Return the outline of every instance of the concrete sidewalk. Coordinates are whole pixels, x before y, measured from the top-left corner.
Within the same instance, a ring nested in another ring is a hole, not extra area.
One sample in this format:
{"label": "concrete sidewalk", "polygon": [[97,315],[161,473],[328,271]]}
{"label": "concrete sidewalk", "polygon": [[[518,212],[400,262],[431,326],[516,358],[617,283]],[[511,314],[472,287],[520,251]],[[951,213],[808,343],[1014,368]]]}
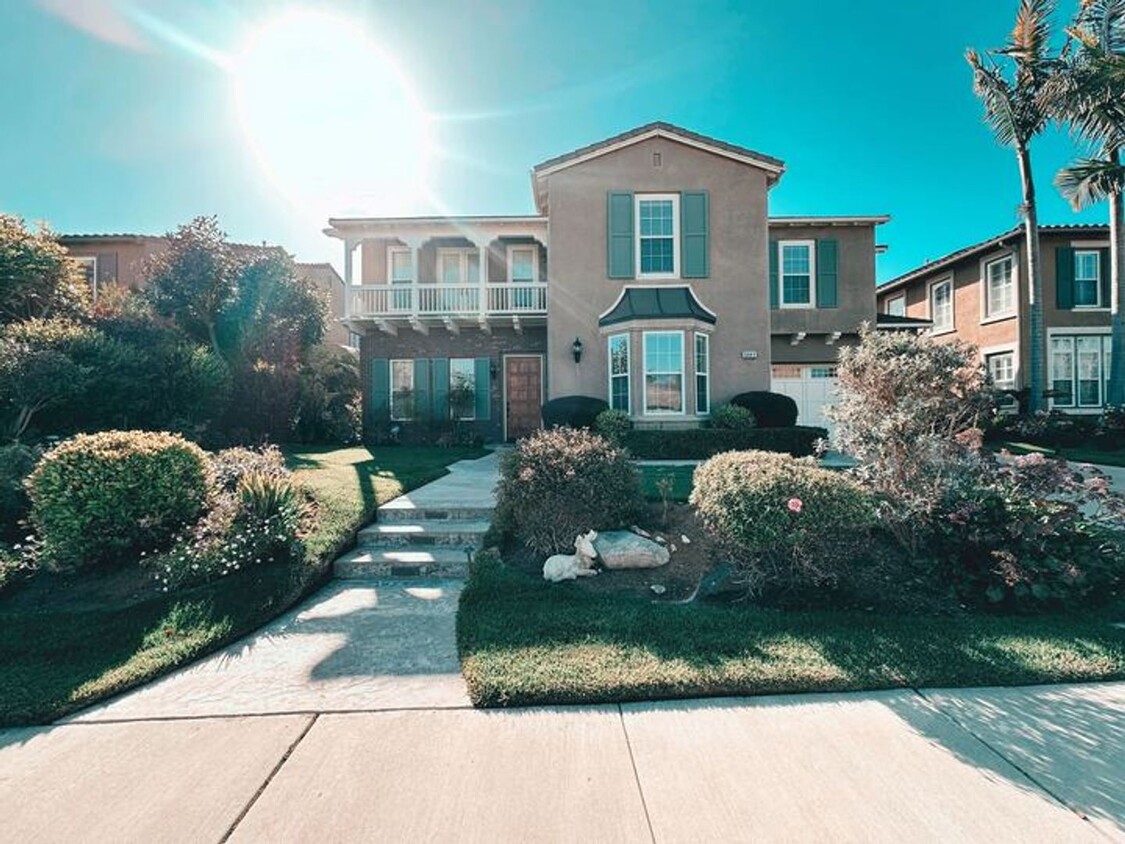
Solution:
{"label": "concrete sidewalk", "polygon": [[243,716],[70,723],[48,728],[0,732],[0,796],[5,840],[19,841],[438,841],[984,841],[1125,841],[1125,683],[1019,689],[889,692],[684,701],[617,706],[488,711],[465,709],[386,710],[335,714]]}

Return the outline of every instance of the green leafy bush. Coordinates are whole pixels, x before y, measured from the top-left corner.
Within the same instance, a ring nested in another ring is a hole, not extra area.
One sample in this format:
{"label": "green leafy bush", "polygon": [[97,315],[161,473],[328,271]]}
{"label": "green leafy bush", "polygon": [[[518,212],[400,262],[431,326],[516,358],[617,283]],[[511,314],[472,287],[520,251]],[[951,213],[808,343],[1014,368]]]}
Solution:
{"label": "green leafy bush", "polygon": [[622,437],[622,444],[633,457],[641,459],[706,459],[722,452],[736,450],[755,450],[785,453],[800,457],[815,454],[817,441],[827,438],[827,430],[817,427],[796,426],[787,428],[755,428],[743,431],[715,428],[681,429],[633,429]]}
{"label": "green leafy bush", "polygon": [[587,531],[617,528],[627,524],[635,517],[643,502],[638,475],[624,453],[602,437],[583,430],[562,427],[542,430],[518,442],[516,448],[503,456],[497,493],[497,521],[503,530],[536,551],[547,554],[572,550],[576,536]]}
{"label": "green leafy bush", "polygon": [[1066,462],[1046,459],[1038,453],[1003,462],[991,460],[977,473],[951,489],[941,509],[932,550],[938,560],[937,577],[941,586],[950,587],[967,603],[1011,609],[1034,610],[1108,599],[1125,579],[1125,540],[1118,527],[1125,516],[1125,500],[1110,491],[1107,477],[1096,472],[1087,477],[1070,469]]}
{"label": "green leafy bush", "polygon": [[758,426],[764,428],[782,428],[796,426],[798,419],[798,409],[795,401],[790,397],[782,394],[765,391],[752,391],[737,395],[731,400],[732,404],[745,408],[751,412]]}
{"label": "green leafy bush", "polygon": [[626,434],[633,429],[633,423],[628,413],[618,409],[606,409],[599,413],[595,420],[594,431],[614,444],[621,444]]}
{"label": "green leafy bush", "polygon": [[[362,431],[362,405],[360,397],[360,376],[357,356],[345,349],[314,346],[309,353],[300,373],[297,412],[292,432],[298,441],[312,443],[352,444],[359,441]],[[450,402],[454,405],[454,390],[450,391]]]}
{"label": "green leafy bush", "polygon": [[178,529],[197,518],[206,506],[210,480],[206,456],[200,448],[177,435],[156,432],[114,431],[76,436],[45,455],[28,478],[28,489],[32,504],[30,517],[40,537],[43,562],[53,567],[79,567],[117,560],[135,551],[158,548],[167,543]]}
{"label": "green leafy bush", "polygon": [[555,398],[545,403],[542,409],[543,422],[546,428],[560,427],[564,426],[573,428],[592,429],[599,414],[608,408],[607,402],[602,399],[588,396],[573,395]]}
{"label": "green leafy bush", "polygon": [[860,485],[841,473],[818,468],[813,461],[795,459],[786,455],[750,451],[722,453],[696,468],[690,501],[704,523],[732,553],[752,593],[847,585],[850,567],[874,523],[872,499]]}
{"label": "green leafy bush", "polygon": [[32,471],[41,454],[40,450],[20,443],[13,443],[6,446],[0,446],[0,538],[17,536],[17,523],[26,516],[29,503],[24,486],[24,480]]}
{"label": "green leafy bush", "polygon": [[729,403],[717,406],[711,411],[710,423],[713,428],[744,432],[750,431],[757,426],[753,413],[745,408],[734,404]]}

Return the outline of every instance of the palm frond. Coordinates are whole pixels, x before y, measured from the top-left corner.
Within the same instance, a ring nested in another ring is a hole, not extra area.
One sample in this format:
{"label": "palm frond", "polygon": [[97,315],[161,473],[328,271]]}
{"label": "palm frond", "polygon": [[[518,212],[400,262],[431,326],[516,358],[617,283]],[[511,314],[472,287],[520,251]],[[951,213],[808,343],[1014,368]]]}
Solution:
{"label": "palm frond", "polygon": [[1120,162],[1112,160],[1082,159],[1070,166],[1059,171],[1055,179],[1055,185],[1076,211],[1106,199],[1111,194],[1120,193],[1125,182],[1125,167]]}
{"label": "palm frond", "polygon": [[985,65],[981,56],[972,48],[966,52],[966,59],[973,71],[973,90],[984,106],[984,121],[992,130],[998,142],[1007,147],[1026,140],[1027,136],[1023,129],[1014,90],[997,68]]}
{"label": "palm frond", "polygon": [[1021,0],[1013,30],[1008,44],[1000,51],[1026,66],[1039,63],[1046,59],[1050,48],[1051,18],[1055,9],[1054,0]]}

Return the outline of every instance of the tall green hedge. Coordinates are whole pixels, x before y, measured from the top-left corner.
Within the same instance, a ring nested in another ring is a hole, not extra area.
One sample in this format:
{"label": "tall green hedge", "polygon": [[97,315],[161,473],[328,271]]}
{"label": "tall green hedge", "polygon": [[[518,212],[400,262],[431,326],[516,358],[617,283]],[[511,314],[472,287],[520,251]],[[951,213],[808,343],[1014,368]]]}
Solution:
{"label": "tall green hedge", "polygon": [[793,426],[782,428],[757,428],[745,430],[706,428],[674,430],[650,429],[634,429],[624,433],[620,441],[632,457],[642,459],[706,459],[723,452],[734,450],[752,450],[787,453],[798,457],[814,454],[816,441],[828,437],[824,428],[805,426]]}
{"label": "tall green hedge", "polygon": [[140,550],[161,547],[180,528],[198,517],[207,503],[210,475],[204,451],[177,435],[159,432],[112,431],[77,436],[44,455],[28,479],[32,519],[42,543],[43,562],[54,568],[82,567],[113,561]]}

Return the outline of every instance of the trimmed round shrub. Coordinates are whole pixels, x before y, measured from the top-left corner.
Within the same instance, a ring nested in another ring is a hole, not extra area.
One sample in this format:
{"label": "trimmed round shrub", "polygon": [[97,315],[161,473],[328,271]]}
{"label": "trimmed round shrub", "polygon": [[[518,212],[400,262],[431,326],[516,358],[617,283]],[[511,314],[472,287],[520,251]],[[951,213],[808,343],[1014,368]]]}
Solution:
{"label": "trimmed round shrub", "polygon": [[710,459],[696,468],[690,502],[706,525],[732,553],[752,594],[846,585],[849,569],[874,523],[874,508],[870,495],[846,475],[817,467],[814,461],[770,452],[725,452]]}
{"label": "trimmed round shrub", "polygon": [[730,403],[720,405],[712,410],[710,421],[713,428],[742,432],[748,431],[756,427],[756,421],[753,413],[743,407]]}
{"label": "trimmed round shrub", "polygon": [[605,409],[596,418],[594,428],[595,432],[617,445],[621,445],[626,434],[633,429],[633,421],[627,412],[617,409]]}
{"label": "trimmed round shrub", "polygon": [[586,431],[562,427],[542,430],[522,440],[502,458],[499,483],[497,487],[497,521],[502,529],[533,550],[545,554],[572,552],[576,536],[591,530],[615,529],[628,524],[639,511],[643,503],[638,474],[624,453],[604,438]]}
{"label": "trimmed round shrub", "polygon": [[765,391],[753,391],[740,394],[731,399],[731,404],[747,409],[752,413],[757,425],[764,428],[789,427],[796,425],[798,417],[798,408],[796,403],[791,397],[777,393]]}
{"label": "trimmed round shrub", "polygon": [[111,431],[96,434],[80,435],[62,444],[44,456],[28,479],[32,521],[40,537],[44,562],[55,568],[81,567],[118,560],[133,552],[161,547],[184,525],[196,519],[205,508],[210,486],[210,472],[204,451],[177,435],[160,432]]}
{"label": "trimmed round shrub", "polygon": [[541,412],[545,428],[564,427],[592,429],[599,414],[608,408],[607,402],[602,399],[588,396],[573,395],[552,399],[544,404]]}

